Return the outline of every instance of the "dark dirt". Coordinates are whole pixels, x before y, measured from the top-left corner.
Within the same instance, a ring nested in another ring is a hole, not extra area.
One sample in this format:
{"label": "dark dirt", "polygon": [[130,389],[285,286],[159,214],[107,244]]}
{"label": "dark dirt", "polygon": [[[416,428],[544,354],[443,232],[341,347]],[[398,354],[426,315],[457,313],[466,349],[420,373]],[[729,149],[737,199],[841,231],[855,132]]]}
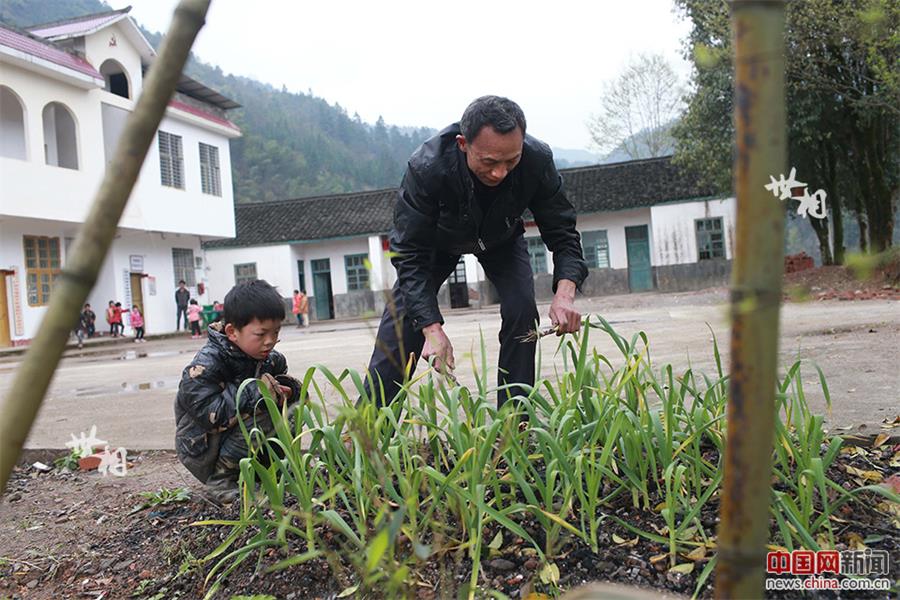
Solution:
{"label": "dark dirt", "polygon": [[[23,464],[14,473],[0,507],[0,598],[45,599],[84,598],[146,598],[154,600],[203,597],[208,566],[197,561],[221,543],[231,528],[219,526],[191,527],[196,520],[237,518],[237,506],[220,508],[194,493],[191,501],[130,512],[145,499],[138,494],[163,488],[198,487],[170,452],[146,452],[134,458],[134,466],[125,477],[62,471],[39,473],[28,465],[37,459],[51,465],[54,452],[28,453]],[[665,545],[641,538],[607,518],[602,528],[601,550],[597,555],[576,538],[564,537],[554,562],[559,567],[561,585],[566,589],[591,581],[611,581],[656,589],[661,597],[690,596],[710,554],[696,561],[692,574],[669,573]],[[256,558],[246,560],[229,578],[216,598],[230,598],[232,594],[270,594],[280,599],[332,598],[353,581],[349,554],[343,552],[336,570],[323,558],[270,574],[254,574]],[[896,582],[900,573],[900,506],[890,515],[882,499],[846,507],[833,523],[838,550],[865,546],[890,552],[892,580]],[[548,592],[537,576],[541,566],[528,544],[506,532],[501,549],[483,557],[481,587],[524,599],[532,592]],[[885,481],[899,473],[900,445],[882,440],[878,448],[851,450],[870,441],[847,442],[848,449],[828,475],[849,489],[867,482],[861,472]],[[419,584],[409,596],[423,599],[452,598],[468,579],[470,565],[463,552],[448,551],[418,567]],[[630,498],[621,497],[603,509],[649,532],[664,525],[659,514],[633,509]],[[848,597],[820,591],[817,595],[771,595],[783,598],[885,598],[885,594],[857,592]],[[699,516],[707,536],[715,536],[717,504],[711,502]],[[519,520],[524,529],[540,543],[544,532],[530,516]],[[261,570],[288,555],[286,550],[272,549],[261,558]],[[497,532],[495,524],[484,532],[485,549]],[[288,551],[297,554],[305,550],[293,541]],[[703,597],[712,597],[709,587]]]}

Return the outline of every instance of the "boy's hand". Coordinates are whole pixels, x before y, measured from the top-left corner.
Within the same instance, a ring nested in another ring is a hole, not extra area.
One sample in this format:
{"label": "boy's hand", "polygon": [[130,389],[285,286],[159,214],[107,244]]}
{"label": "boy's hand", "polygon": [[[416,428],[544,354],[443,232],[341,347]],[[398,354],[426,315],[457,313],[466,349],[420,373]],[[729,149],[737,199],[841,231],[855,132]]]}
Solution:
{"label": "boy's hand", "polygon": [[291,388],[280,384],[272,374],[265,373],[259,378],[263,383],[279,406],[283,406],[286,400],[290,399],[292,392]]}

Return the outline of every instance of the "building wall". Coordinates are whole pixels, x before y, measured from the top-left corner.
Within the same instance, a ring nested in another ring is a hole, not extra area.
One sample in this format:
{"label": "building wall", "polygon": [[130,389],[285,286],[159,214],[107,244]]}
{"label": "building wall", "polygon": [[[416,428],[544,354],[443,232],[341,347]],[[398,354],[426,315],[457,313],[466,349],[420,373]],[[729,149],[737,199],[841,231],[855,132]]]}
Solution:
{"label": "building wall", "polygon": [[[169,332],[175,330],[175,312],[174,293],[176,286],[172,257],[172,248],[190,248],[195,256],[201,256],[199,236],[166,234],[147,232],[123,231],[117,236],[99,272],[97,281],[87,299],[98,316],[97,331],[107,331],[104,312],[109,300],[122,302],[123,307],[129,307],[137,300],[132,291],[129,274],[133,272],[130,260],[132,256],[141,257],[143,264],[143,271],[148,277],[141,279],[147,333]],[[10,330],[14,344],[34,338],[48,306],[32,306],[28,305],[23,236],[37,236],[58,237],[60,241],[61,268],[66,266],[79,228],[77,224],[39,219],[3,218],[0,222],[0,268],[16,270],[19,283],[17,299],[12,284],[12,278],[7,279],[8,289],[7,307],[10,315]],[[191,293],[202,305],[212,301],[210,294],[198,295],[196,287],[191,287]],[[203,281],[203,269],[194,269],[197,282]],[[16,328],[16,313],[21,321],[22,328]]]}
{"label": "building wall", "polygon": [[[81,223],[85,218],[106,170],[106,146],[118,136],[104,134],[102,105],[130,111],[135,103],[99,88],[87,90],[4,63],[0,75],[0,83],[10,88],[23,102],[27,160],[0,157],[0,178],[4,190],[0,198],[0,215]],[[207,124],[197,117],[169,108],[159,128],[182,137],[185,190],[161,186],[158,145],[156,138],[151,145],[136,185],[120,221],[121,228],[201,235],[212,237],[230,237],[234,236],[233,199],[229,139],[239,135],[213,123]],[[45,164],[44,107],[51,102],[60,102],[70,110],[76,125],[77,170]],[[219,147],[222,197],[202,194],[200,182],[199,141]],[[122,62],[131,64],[138,60],[136,53],[132,62],[122,57]],[[124,36],[118,35],[118,44],[126,44]],[[131,81],[140,78],[131,73]]]}
{"label": "building wall", "polygon": [[256,263],[257,277],[265,280],[277,288],[282,297],[288,298],[292,296],[292,291],[298,286],[295,278],[296,264],[291,271],[292,255],[291,245],[281,245],[205,250],[209,294],[212,299],[223,301],[226,294],[235,284],[235,275],[234,266],[238,264]]}
{"label": "building wall", "polygon": [[730,260],[733,256],[734,229],[736,220],[736,205],[734,197],[713,200],[658,204],[650,209],[653,226],[653,237],[656,242],[653,246],[653,265],[672,265],[699,262],[695,224],[696,219],[716,217],[723,217],[726,259]]}

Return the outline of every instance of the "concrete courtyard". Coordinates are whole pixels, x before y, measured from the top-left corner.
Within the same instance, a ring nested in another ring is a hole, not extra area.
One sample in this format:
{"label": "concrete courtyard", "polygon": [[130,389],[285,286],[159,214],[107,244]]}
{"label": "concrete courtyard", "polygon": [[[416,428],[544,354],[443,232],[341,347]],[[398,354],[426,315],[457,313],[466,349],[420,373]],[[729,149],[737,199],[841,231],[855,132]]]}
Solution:
{"label": "concrete courtyard", "polygon": [[[145,344],[119,343],[68,350],[54,377],[49,393],[27,442],[27,448],[62,448],[70,436],[97,426],[98,436],[115,447],[124,446],[130,450],[172,449],[174,433],[173,401],[182,369],[204,342],[181,337],[152,340]],[[853,426],[854,430],[874,432],[882,420],[900,415],[900,302],[873,300],[860,302],[825,301],[782,306],[780,371],[799,359],[817,363],[826,375],[833,403],[828,426]],[[725,289],[675,294],[652,293],[579,299],[576,304],[583,313],[599,314],[611,322],[619,333],[629,338],[641,329],[649,336],[651,357],[656,367],[672,362],[677,373],[689,367],[713,375],[715,369],[709,325],[717,338],[727,367],[729,335]],[[309,365],[322,364],[338,372],[346,367],[364,370],[371,353],[377,319],[365,321],[317,323],[305,331],[285,326],[278,349],[286,356],[292,372],[301,375]],[[498,350],[499,308],[446,311],[446,329],[455,348],[458,378],[463,385],[473,383],[471,356],[479,353],[481,331],[484,335],[489,365],[495,366]],[[804,384],[814,410],[826,412],[815,369],[810,363],[802,370]],[[6,394],[22,356],[0,355],[0,394]],[[554,354],[558,338],[548,336],[541,343],[545,376],[563,364]],[[621,359],[606,334],[594,332],[591,343],[615,363]],[[548,305],[540,305],[541,318],[546,322]]]}

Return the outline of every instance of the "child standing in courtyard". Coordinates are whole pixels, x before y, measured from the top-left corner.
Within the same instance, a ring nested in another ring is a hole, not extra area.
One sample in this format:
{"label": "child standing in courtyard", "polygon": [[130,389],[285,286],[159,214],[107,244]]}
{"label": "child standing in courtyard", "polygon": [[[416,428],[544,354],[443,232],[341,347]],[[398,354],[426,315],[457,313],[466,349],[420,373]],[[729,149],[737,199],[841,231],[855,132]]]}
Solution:
{"label": "child standing in courtyard", "polygon": [[133,305],[133,306],[130,312],[130,322],[135,334],[135,343],[145,343],[144,334],[144,320],[142,314],[138,305]]}
{"label": "child standing in courtyard", "polygon": [[200,325],[202,308],[199,305],[196,299],[191,299],[188,308],[188,318],[191,327],[192,339],[197,339],[201,337]]}

